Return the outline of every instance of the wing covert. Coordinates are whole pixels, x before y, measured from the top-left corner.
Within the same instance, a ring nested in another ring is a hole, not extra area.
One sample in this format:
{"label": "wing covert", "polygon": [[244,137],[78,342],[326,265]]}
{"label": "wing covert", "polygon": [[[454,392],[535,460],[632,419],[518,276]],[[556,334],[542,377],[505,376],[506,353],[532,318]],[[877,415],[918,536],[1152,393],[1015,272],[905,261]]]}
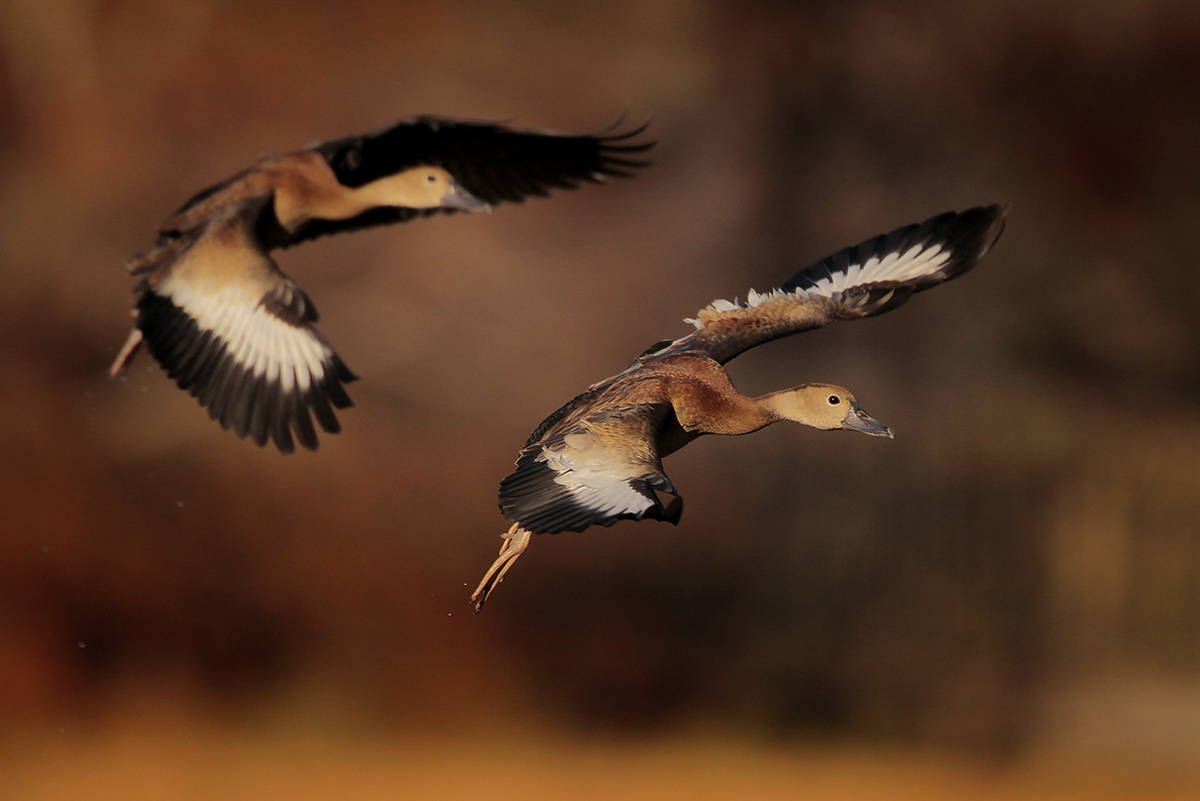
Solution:
{"label": "wing covert", "polygon": [[[663,471],[657,445],[658,429],[671,406],[664,403],[633,406],[619,411],[600,412],[553,427],[545,437],[522,450],[515,472],[500,482],[499,504],[505,518],[536,534],[583,530],[594,524],[609,526],[621,519],[658,519],[677,523],[682,508],[677,492]],[[656,494],[657,490],[676,497],[665,505]]]}

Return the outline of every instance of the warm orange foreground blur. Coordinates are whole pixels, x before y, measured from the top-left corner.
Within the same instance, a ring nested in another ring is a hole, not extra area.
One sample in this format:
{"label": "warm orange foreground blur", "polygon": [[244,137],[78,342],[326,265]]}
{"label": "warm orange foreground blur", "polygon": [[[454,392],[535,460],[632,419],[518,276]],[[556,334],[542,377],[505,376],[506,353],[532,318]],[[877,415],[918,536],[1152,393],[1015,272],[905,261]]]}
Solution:
{"label": "warm orange foreground blur", "polygon": [[[518,798],[1140,799],[1200,797],[1200,214],[1200,6],[1194,3],[723,2],[278,2],[7,0],[0,7],[0,795],[1,799]],[[259,153],[368,130],[414,112],[475,117],[576,132],[651,120],[654,166],[637,177],[468,217],[444,218],[323,240],[277,255],[321,309],[321,329],[358,375],[342,434],[287,459],[221,431],[143,354],[124,381],[104,374],[128,330],[131,287],[122,260],[150,244],[154,227],[192,193],[251,163]],[[495,490],[538,420],[592,382],[615,372],[710,301],[765,289],[830,251],[938,212],[996,201],[1013,204],[1006,235],[978,269],[878,319],[838,325],[759,348],[730,364],[737,387],[753,395],[812,380],[843,384],[898,435],[895,442],[781,426],[740,439],[701,439],[665,464],[687,502],[679,527],[647,522],[537,539],[479,617],[467,598],[501,543]]]}
{"label": "warm orange foreground blur", "polygon": [[494,799],[601,801],[618,798],[634,801],[723,801],[731,798],[830,801],[929,801],[967,799],[975,801],[1191,801],[1200,786],[1200,771],[1161,770],[1161,766],[1123,767],[1110,762],[997,764],[985,759],[921,750],[809,743],[770,744],[742,738],[692,734],[620,740],[575,741],[520,731],[514,736],[461,739],[346,736],[298,731],[295,726],[198,726],[152,734],[156,721],[132,720],[103,734],[84,737],[66,734],[25,747],[0,780],[2,797],[27,801],[147,799],[347,799]]}

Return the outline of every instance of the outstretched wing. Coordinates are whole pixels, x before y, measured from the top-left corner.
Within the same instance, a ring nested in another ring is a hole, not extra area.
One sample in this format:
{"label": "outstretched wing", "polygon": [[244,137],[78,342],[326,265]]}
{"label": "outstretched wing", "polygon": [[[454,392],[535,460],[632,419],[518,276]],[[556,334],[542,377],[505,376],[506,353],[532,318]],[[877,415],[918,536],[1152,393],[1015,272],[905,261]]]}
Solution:
{"label": "outstretched wing", "polygon": [[[491,205],[506,202],[519,203],[532,196],[545,196],[555,189],[575,189],[585,182],[601,182],[610,177],[631,177],[634,171],[650,163],[639,156],[653,147],[654,142],[637,140],[648,125],[621,132],[592,135],[571,135],[542,131],[512,129],[498,124],[419,116],[371,133],[322,143],[312,148],[328,161],[340,183],[354,188],[415,166],[430,165],[445,168],[469,193]],[[387,207],[373,209],[351,219],[339,221],[314,220],[297,232],[288,245],[327,234],[413,219],[454,209],[414,209]]]}
{"label": "outstretched wing", "polygon": [[684,351],[702,351],[722,365],[750,348],[781,337],[826,325],[834,320],[870,317],[899,307],[914,294],[967,272],[985,255],[1003,231],[1008,206],[993,205],[948,213],[872,238],[838,252],[796,273],[779,288],[762,294],[751,291],[744,304],[720,299],[701,311],[692,322],[698,330],[676,341],[659,343],[639,358],[644,361]]}
{"label": "outstretched wing", "polygon": [[270,438],[283,453],[294,450],[293,433],[303,447],[316,450],[317,438],[312,418],[328,433],[341,430],[333,410],[352,406],[342,384],[356,378],[314,327],[318,313],[301,289],[281,273],[265,255],[245,243],[246,235],[237,231],[244,218],[234,216],[222,225],[218,222],[179,253],[169,268],[145,278],[138,283],[137,325],[150,352],[179,386],[195,397],[222,426],[263,446]]}
{"label": "outstretched wing", "polygon": [[[561,424],[553,425],[543,438],[522,450],[515,472],[502,481],[498,501],[505,518],[536,534],[583,530],[595,524],[609,526],[621,519],[657,519],[677,523],[683,505],[676,490],[664,473],[656,443],[658,431],[670,409],[669,403],[638,404],[617,410],[594,410],[585,417],[563,418]],[[676,496],[665,505],[655,490]]]}

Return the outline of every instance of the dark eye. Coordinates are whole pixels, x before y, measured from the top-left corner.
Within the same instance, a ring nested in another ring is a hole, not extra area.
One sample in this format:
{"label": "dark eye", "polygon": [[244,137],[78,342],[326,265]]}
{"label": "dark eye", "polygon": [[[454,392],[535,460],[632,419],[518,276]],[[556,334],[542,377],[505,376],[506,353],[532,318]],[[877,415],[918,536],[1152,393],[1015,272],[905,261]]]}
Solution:
{"label": "dark eye", "polygon": [[830,405],[838,405],[840,402],[840,398],[836,395],[829,395],[828,401]]}
{"label": "dark eye", "polygon": [[428,174],[426,179],[428,183],[435,183],[437,180],[437,176],[433,173]]}

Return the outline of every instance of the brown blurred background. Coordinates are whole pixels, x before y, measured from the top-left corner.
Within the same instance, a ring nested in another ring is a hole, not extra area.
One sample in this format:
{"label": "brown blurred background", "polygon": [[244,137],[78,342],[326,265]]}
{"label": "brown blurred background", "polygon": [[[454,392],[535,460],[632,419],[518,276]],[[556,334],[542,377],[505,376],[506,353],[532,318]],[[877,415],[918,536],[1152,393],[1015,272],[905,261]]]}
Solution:
{"label": "brown blurred background", "polygon": [[[13,798],[640,797],[1195,797],[1200,779],[1200,294],[1195,241],[1200,215],[1200,8],[1189,2],[592,2],[432,3],[5,0],[0,6],[0,405],[0,795]],[[637,177],[475,216],[439,219],[318,241],[278,258],[320,306],[323,331],[359,376],[342,433],[315,452],[282,457],[224,433],[143,354],[126,381],[104,375],[128,328],[132,285],[120,265],[188,195],[274,151],[371,129],[416,112],[482,118],[580,133],[650,119],[655,165]],[[681,320],[711,300],[768,288],[829,251],[930,215],[995,200],[1013,203],[1007,233],[977,271],[877,320],[832,327],[754,350],[730,367],[738,387],[752,395],[810,380],[843,383],[899,434],[894,442],[779,426],[743,439],[704,439],[667,461],[688,506],[679,528],[645,522],[538,540],[478,618],[466,599],[501,542],[495,489],[538,420],[590,383],[621,369],[649,343],[690,330]]]}

